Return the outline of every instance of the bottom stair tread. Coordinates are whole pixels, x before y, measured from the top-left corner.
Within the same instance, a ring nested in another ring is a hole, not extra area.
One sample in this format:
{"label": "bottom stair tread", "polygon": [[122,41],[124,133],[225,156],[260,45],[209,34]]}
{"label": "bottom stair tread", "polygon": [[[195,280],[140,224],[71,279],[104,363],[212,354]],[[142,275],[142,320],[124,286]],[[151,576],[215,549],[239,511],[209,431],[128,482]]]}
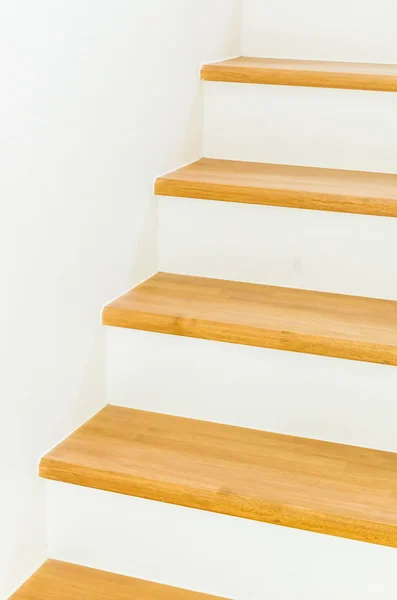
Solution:
{"label": "bottom stair tread", "polygon": [[397,547],[397,454],[388,452],[272,433],[114,406],[107,406],[42,459],[40,465],[40,475],[45,478],[158,501],[363,541]]}
{"label": "bottom stair tread", "polygon": [[221,598],[200,593],[192,592],[168,586],[123,576],[53,560],[48,560],[9,600],[147,600],[222,600]]}
{"label": "bottom stair tread", "polygon": [[40,475],[45,478],[200,509],[359,540],[397,547],[397,454],[382,451],[284,435],[113,406],[107,406],[40,461]]}

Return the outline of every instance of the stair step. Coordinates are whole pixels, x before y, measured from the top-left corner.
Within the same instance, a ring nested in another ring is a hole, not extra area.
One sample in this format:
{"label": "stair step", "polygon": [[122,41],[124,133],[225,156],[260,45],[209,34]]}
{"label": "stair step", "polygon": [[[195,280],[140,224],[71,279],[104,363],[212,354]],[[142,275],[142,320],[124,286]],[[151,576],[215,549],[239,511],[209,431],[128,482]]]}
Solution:
{"label": "stair step", "polygon": [[213,596],[188,591],[106,572],[54,560],[48,560],[9,600],[131,600],[214,600],[222,600]]}
{"label": "stair step", "polygon": [[40,465],[40,475],[45,478],[178,505],[383,545],[397,547],[397,454],[382,451],[296,437],[137,410],[109,405],[44,457]]}
{"label": "stair step", "polygon": [[393,217],[397,217],[397,174],[390,174],[295,166],[216,159],[204,158],[175,171],[158,178],[155,184],[156,195],[181,197],[286,207]]}
{"label": "stair step", "polygon": [[238,57],[231,59],[204,65],[201,70],[201,79],[208,81],[229,82],[311,87],[335,88],[393,92],[397,91],[397,65],[305,60],[251,57]]}
{"label": "stair step", "polygon": [[165,273],[158,273],[104,308],[102,321],[106,325],[262,347],[392,365],[397,365],[397,302],[392,301],[304,290]]}

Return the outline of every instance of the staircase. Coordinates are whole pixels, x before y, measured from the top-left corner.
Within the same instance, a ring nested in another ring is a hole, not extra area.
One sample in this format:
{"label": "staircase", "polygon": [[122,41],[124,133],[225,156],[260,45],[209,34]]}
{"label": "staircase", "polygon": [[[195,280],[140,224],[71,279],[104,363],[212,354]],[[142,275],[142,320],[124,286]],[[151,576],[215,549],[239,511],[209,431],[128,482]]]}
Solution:
{"label": "staircase", "polygon": [[228,598],[237,600],[392,599],[397,588],[397,408],[397,281],[395,263],[397,252],[397,166],[395,149],[397,136],[397,65],[240,57],[202,66],[201,76],[205,82],[204,158],[158,178],[154,190],[159,199],[159,272],[105,307],[102,318],[107,331],[106,381],[109,404],[42,458],[39,475],[48,480],[48,544],[50,560],[13,596],[13,600],[156,598],[190,600]]}

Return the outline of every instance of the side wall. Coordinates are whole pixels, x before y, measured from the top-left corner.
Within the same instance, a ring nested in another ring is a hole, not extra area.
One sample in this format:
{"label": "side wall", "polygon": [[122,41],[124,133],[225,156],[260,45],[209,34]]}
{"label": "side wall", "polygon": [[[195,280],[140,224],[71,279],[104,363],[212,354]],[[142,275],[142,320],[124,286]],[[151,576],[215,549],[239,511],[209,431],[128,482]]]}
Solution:
{"label": "side wall", "polygon": [[243,0],[243,20],[242,53],[249,56],[259,56],[368,62],[397,63],[396,25],[397,19],[397,5],[395,0],[334,0],[330,2],[321,2],[314,0]]}
{"label": "side wall", "polygon": [[68,0],[5,0],[0,7],[1,96],[0,105],[1,212],[0,217],[1,282],[0,309],[1,406],[0,435],[0,599],[5,598],[46,559],[46,512],[44,488],[36,473],[38,460],[46,450],[104,404],[104,341],[100,321],[101,305],[157,269],[157,205],[152,193],[153,180],[158,174],[201,156],[202,110],[199,70],[200,63],[239,54],[240,0],[117,0]]}

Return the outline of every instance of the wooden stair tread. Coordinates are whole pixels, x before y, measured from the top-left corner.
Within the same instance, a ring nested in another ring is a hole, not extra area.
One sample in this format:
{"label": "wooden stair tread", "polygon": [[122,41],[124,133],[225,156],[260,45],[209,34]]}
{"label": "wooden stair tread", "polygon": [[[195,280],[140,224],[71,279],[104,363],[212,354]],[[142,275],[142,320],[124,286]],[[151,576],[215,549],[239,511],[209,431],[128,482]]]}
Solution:
{"label": "wooden stair tread", "polygon": [[9,600],[145,600],[222,600],[213,596],[197,593],[136,579],[53,560],[48,560]]}
{"label": "wooden stair tread", "polygon": [[393,365],[397,365],[397,302],[393,301],[255,284],[164,273],[158,273],[104,308],[103,323],[107,325],[277,349]]}
{"label": "wooden stair tread", "polygon": [[209,81],[299,86],[351,89],[393,92],[397,91],[397,65],[389,64],[356,63],[290,59],[247,57],[239,57],[231,59],[203,65],[201,72],[201,79]]}
{"label": "wooden stair tread", "polygon": [[41,460],[40,475],[46,478],[179,505],[348,538],[397,547],[397,454],[381,451],[254,430],[113,406],[107,406]]}
{"label": "wooden stair tread", "polygon": [[155,194],[160,195],[278,206],[393,217],[397,217],[397,175],[378,173],[319,168],[204,158],[175,171],[158,178],[155,184]]}

